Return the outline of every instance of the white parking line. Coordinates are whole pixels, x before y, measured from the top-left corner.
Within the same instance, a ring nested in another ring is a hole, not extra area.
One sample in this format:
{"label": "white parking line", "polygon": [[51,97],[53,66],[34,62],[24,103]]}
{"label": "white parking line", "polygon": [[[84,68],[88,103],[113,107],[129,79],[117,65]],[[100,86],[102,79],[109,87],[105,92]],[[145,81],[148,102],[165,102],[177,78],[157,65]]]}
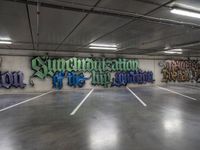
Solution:
{"label": "white parking line", "polygon": [[189,99],[194,100],[196,101],[197,99],[191,97],[177,92],[175,91],[169,90],[169,89],[158,86],[157,85],[158,88],[172,93],[185,97]]}
{"label": "white parking line", "polygon": [[0,112],[2,112],[17,106],[20,105],[21,105],[28,102],[36,99],[43,96],[48,94],[54,91],[50,91],[45,93],[44,93],[40,95],[34,97],[23,101],[19,103],[9,106],[0,110]]}
{"label": "white parking line", "polygon": [[81,106],[83,104],[93,91],[95,89],[92,89],[85,97],[79,104],[70,114],[71,115],[75,115],[75,114]]}
{"label": "white parking line", "polygon": [[137,98],[137,100],[145,107],[148,105],[142,101],[129,87],[125,87]]}
{"label": "white parking line", "polygon": [[37,93],[33,93],[27,92],[29,93],[0,93],[0,95],[32,95],[41,94],[43,92]]}

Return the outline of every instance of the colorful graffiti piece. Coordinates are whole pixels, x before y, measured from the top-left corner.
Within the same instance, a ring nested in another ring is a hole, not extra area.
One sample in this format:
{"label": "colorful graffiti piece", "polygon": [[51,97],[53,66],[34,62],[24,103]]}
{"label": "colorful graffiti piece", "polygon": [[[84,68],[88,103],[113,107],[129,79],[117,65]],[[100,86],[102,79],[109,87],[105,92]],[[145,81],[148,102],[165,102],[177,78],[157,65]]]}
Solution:
{"label": "colorful graffiti piece", "polygon": [[126,86],[126,85],[131,83],[136,84],[140,84],[153,83],[154,81],[153,76],[153,72],[151,71],[147,71],[137,70],[139,71],[123,72],[118,72],[116,73],[114,79],[113,77],[111,86],[115,86],[119,87],[122,86]]}
{"label": "colorful graffiti piece", "polygon": [[77,87],[78,86],[80,88],[84,86],[85,85],[85,81],[89,79],[89,78],[84,77],[84,74],[82,73],[78,73],[80,74],[73,72],[68,72],[67,75],[68,82],[66,83],[70,86]]}
{"label": "colorful graffiti piece", "polygon": [[74,71],[74,72],[78,71],[83,72],[93,72],[91,71],[100,72],[105,72],[110,71],[108,72],[125,71],[131,71],[138,70],[139,62],[138,60],[118,59],[112,59],[98,58],[94,59],[90,58],[79,58],[61,59],[52,59],[45,57],[37,57],[32,59],[32,69],[35,71],[34,76],[39,78],[42,79],[46,78],[47,76],[51,76],[51,77],[57,72],[70,72]]}
{"label": "colorful graffiti piece", "polygon": [[[35,73],[31,76],[41,79],[45,79],[47,77],[52,77],[53,88],[62,89],[65,81],[66,81],[67,85],[71,87],[78,87],[80,88],[84,86],[86,81],[91,78],[91,84],[94,86],[101,86],[105,87],[114,86],[125,86],[130,83],[138,84],[153,83],[153,73],[150,71],[144,71],[140,70],[139,65],[139,61],[135,59],[131,60],[132,59],[119,58],[115,59],[103,58],[77,58],[75,57],[66,59],[62,58],[57,58],[39,57],[39,56],[32,59],[31,64],[32,69]],[[83,77],[86,72],[90,76],[89,78]],[[114,74],[114,79],[113,77]]]}
{"label": "colorful graffiti piece", "polygon": [[111,73],[109,72],[101,72],[97,71],[99,72],[92,71],[92,85],[97,86],[101,86],[108,87],[111,82]]}
{"label": "colorful graffiti piece", "polygon": [[55,74],[52,78],[53,88],[60,89],[62,89],[63,85],[63,80],[65,76],[65,73],[63,72],[59,72],[55,73]]}
{"label": "colorful graffiti piece", "polygon": [[177,82],[200,82],[200,61],[196,60],[168,60],[161,64],[162,69],[161,72],[163,75],[162,83],[163,82],[172,82],[170,81]]}
{"label": "colorful graffiti piece", "polygon": [[89,78],[84,77],[84,74],[82,73],[68,72],[65,76],[65,73],[63,72],[57,72],[52,78],[53,88],[58,89],[62,89],[63,87],[63,81],[66,77],[67,81],[67,85],[73,87],[71,86],[75,87],[79,87],[80,88],[84,86],[85,85],[85,81],[89,79]]}
{"label": "colorful graffiti piece", "polygon": [[27,85],[25,84],[24,83],[24,74],[20,71],[16,72],[6,72],[4,73],[0,72],[0,88],[4,88],[8,89],[12,87],[19,88],[23,88]]}

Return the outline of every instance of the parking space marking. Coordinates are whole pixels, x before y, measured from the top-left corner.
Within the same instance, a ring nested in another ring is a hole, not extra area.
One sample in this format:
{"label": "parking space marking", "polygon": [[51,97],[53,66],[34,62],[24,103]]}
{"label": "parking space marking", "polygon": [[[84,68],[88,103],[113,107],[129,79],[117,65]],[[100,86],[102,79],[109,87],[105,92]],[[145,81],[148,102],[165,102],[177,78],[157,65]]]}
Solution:
{"label": "parking space marking", "polygon": [[32,95],[41,94],[41,92],[39,93],[0,93],[0,95]]}
{"label": "parking space marking", "polygon": [[71,115],[75,115],[75,114],[82,105],[90,95],[94,90],[93,88],[85,97],[79,104],[70,114]]}
{"label": "parking space marking", "polygon": [[44,93],[40,95],[34,97],[23,101],[19,103],[9,106],[0,110],[0,112],[2,112],[17,106],[20,105],[21,105],[28,102],[36,99],[48,94],[53,92],[54,91],[51,91]]}
{"label": "parking space marking", "polygon": [[185,97],[189,99],[194,100],[196,101],[197,99],[191,97],[177,92],[175,91],[173,91],[169,89],[158,86],[157,85],[158,88],[172,93]]}
{"label": "parking space marking", "polygon": [[134,95],[139,102],[145,107],[148,105],[142,101],[129,87],[125,87],[128,88],[126,89],[130,91],[132,95]]}

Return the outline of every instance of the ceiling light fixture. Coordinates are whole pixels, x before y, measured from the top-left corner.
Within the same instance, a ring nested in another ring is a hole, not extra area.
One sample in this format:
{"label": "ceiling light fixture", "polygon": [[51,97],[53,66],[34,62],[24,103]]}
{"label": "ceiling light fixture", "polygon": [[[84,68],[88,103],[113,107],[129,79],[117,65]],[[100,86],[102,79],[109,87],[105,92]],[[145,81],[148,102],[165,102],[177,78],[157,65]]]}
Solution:
{"label": "ceiling light fixture", "polygon": [[178,52],[182,52],[184,50],[180,49],[176,49],[178,48],[174,49],[172,49],[168,51]]}
{"label": "ceiling light fixture", "polygon": [[171,13],[180,15],[185,16],[196,18],[199,18],[200,20],[200,13],[190,11],[181,9],[173,8],[175,9],[173,9],[170,11]]}
{"label": "ceiling light fixture", "polygon": [[182,51],[184,50],[176,48],[175,49],[171,49],[166,51],[164,51],[164,53],[169,54],[182,54]]}
{"label": "ceiling light fixture", "polygon": [[169,54],[182,54],[182,52],[178,52],[170,51],[164,51],[164,53]]}
{"label": "ceiling light fixture", "polygon": [[91,49],[95,49],[106,50],[115,50],[116,52],[117,48],[113,47],[102,47],[92,46],[88,47]]}
{"label": "ceiling light fixture", "polygon": [[0,37],[0,40],[3,41],[10,41],[12,39],[9,37]]}
{"label": "ceiling light fixture", "polygon": [[0,44],[12,44],[12,42],[10,41],[0,41]]}
{"label": "ceiling light fixture", "polygon": [[108,47],[117,48],[117,45],[113,44],[96,44],[92,43],[94,44],[90,44],[90,46],[99,47]]}

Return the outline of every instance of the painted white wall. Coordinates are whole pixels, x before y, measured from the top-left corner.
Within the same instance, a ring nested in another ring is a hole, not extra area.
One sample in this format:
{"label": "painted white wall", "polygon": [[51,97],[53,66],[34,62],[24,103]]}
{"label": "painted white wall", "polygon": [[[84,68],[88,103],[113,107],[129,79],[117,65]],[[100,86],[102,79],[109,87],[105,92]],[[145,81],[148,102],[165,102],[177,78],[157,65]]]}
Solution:
{"label": "painted white wall", "polygon": [[[2,61],[1,68],[1,72],[12,71],[22,71],[24,74],[24,81],[27,85],[24,89],[16,88],[13,87],[9,89],[0,88],[0,93],[9,93],[28,92],[36,92],[47,91],[52,89],[52,81],[51,77],[47,77],[47,78],[43,80],[36,78],[33,80],[35,84],[33,88],[29,83],[29,78],[34,72],[31,68],[31,61],[32,57],[24,56],[1,56]],[[154,84],[160,84],[162,78],[161,69],[158,65],[158,64],[160,60],[156,60],[152,59],[151,60],[143,59],[139,59],[140,66],[139,64],[140,69],[148,71],[153,71],[154,75],[154,79],[156,80]],[[89,80],[87,80],[85,85],[84,88],[103,88],[100,86],[91,86],[91,81]],[[75,89],[66,85],[66,80],[64,80],[64,83],[63,90],[71,89]],[[135,86],[139,86],[136,84],[129,84],[130,87]],[[89,74],[84,74],[87,76],[89,76]]]}

